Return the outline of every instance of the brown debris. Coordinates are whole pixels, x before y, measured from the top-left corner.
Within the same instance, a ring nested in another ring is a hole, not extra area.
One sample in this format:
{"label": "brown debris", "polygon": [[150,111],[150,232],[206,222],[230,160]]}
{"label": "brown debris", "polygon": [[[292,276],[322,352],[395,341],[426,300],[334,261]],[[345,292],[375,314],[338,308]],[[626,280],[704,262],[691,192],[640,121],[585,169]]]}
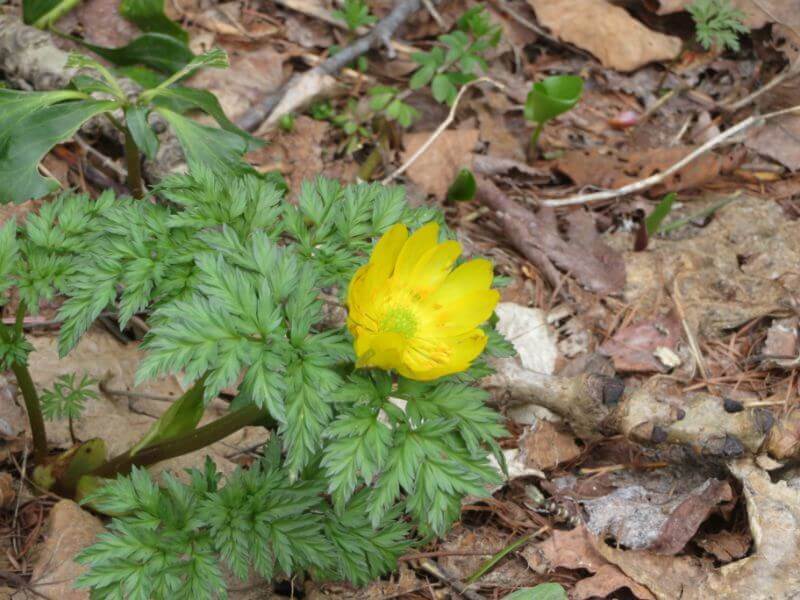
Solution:
{"label": "brown debris", "polygon": [[587,50],[597,57],[604,66],[623,71],[632,71],[650,62],[674,59],[680,54],[682,44],[680,38],[665,35],[648,29],[626,11],[603,0],[527,0],[535,12],[540,23],[549,29],[560,39]]}
{"label": "brown debris", "polygon": [[[426,193],[440,200],[444,198],[448,189],[462,168],[471,169],[474,150],[479,138],[479,132],[475,129],[444,131],[420,158],[408,168],[408,177]],[[404,137],[405,149],[401,162],[408,160],[430,137],[432,132],[411,133]]]}
{"label": "brown debris", "polygon": [[752,543],[752,538],[749,533],[735,532],[724,530],[717,532],[699,536],[694,540],[697,545],[720,561],[724,563],[739,559],[746,555]]}
{"label": "brown debris", "polygon": [[616,332],[614,336],[599,347],[600,351],[613,359],[614,367],[617,372],[665,372],[669,370],[656,354],[659,349],[664,348],[674,352],[680,340],[682,331],[680,324],[672,314],[630,325]]}
{"label": "brown debris", "polygon": [[539,419],[533,427],[527,430],[520,439],[520,445],[526,466],[546,471],[553,469],[559,465],[576,459],[581,453],[580,447],[576,444],[572,435],[545,420]]}
{"label": "brown debris", "polygon": [[[578,186],[596,186],[603,189],[617,189],[664,171],[693,151],[695,147],[683,146],[670,148],[659,148],[651,150],[633,150],[610,154],[605,149],[593,150],[575,150],[566,153],[555,162],[555,169],[567,176]],[[721,156],[711,153],[703,155],[659,184],[649,189],[647,193],[652,197],[657,197],[669,192],[701,187],[705,183],[714,180],[722,173],[732,172],[745,156],[742,152],[734,152]]]}

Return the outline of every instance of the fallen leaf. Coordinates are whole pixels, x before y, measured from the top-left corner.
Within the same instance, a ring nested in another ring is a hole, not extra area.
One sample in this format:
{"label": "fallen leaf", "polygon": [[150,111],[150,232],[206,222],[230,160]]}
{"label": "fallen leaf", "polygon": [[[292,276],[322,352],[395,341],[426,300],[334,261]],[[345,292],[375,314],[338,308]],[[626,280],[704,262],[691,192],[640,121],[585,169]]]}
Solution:
{"label": "fallen leaf", "polygon": [[798,348],[798,339],[800,332],[798,328],[800,321],[796,316],[791,318],[775,320],[767,332],[767,338],[764,345],[763,353],[767,362],[779,366],[789,366],[798,361],[800,354],[800,348]]}
{"label": "fallen leaf", "polygon": [[623,8],[610,4],[604,0],[528,0],[541,24],[551,30],[558,38],[591,52],[604,66],[623,71],[632,71],[651,62],[675,59],[680,53],[682,45],[680,38],[665,35],[651,30],[635,19]]}
{"label": "fallen leaf", "polygon": [[748,532],[734,532],[724,530],[700,536],[694,540],[697,545],[720,561],[724,563],[739,559],[746,555],[752,543],[752,538]]}
{"label": "fallen leaf", "polygon": [[[616,189],[664,171],[693,151],[693,147],[682,146],[641,151],[636,150],[611,154],[602,149],[573,150],[566,153],[555,162],[555,169],[567,176],[579,187],[593,186],[605,189]],[[699,187],[705,183],[716,179],[720,173],[732,172],[745,156],[740,152],[732,152],[725,155],[706,153],[646,192],[651,197],[660,197],[666,193]]]}
{"label": "fallen leaf", "polygon": [[16,499],[16,488],[14,480],[10,472],[0,472],[0,509],[7,509],[12,507],[15,499]]}
{"label": "fallen leaf", "polygon": [[327,122],[315,120],[302,114],[295,121],[291,132],[282,132],[273,136],[271,143],[248,154],[249,161],[262,171],[279,171],[287,178],[290,189],[296,194],[300,189],[300,184],[317,176],[324,168],[322,157],[323,144],[329,133],[330,126]]}
{"label": "fallen leaf", "polygon": [[488,144],[488,154],[499,159],[508,159],[523,162],[525,161],[525,152],[520,142],[506,123],[503,114],[499,114],[494,111],[480,106],[476,109],[480,131],[480,140]]}
{"label": "fallen leaf", "polygon": [[608,340],[599,347],[600,352],[609,356],[613,359],[614,367],[617,372],[665,372],[669,369],[657,358],[656,353],[660,348],[666,348],[674,351],[680,339],[681,333],[681,327],[674,315],[670,314],[624,327],[616,332],[613,337]]}
{"label": "fallen leaf", "polygon": [[[427,193],[443,200],[449,187],[462,167],[471,170],[474,150],[479,138],[479,131],[475,129],[445,130],[418,159],[409,168],[407,172],[409,178]],[[405,149],[402,159],[405,163],[430,137],[432,132],[411,133],[404,137]]]}
{"label": "fallen leaf", "polygon": [[771,158],[780,163],[792,171],[800,171],[800,116],[792,115],[786,115],[770,121],[760,128],[752,132],[746,139],[746,146],[764,156]]}
{"label": "fallen leaf", "polygon": [[85,589],[75,589],[74,584],[77,577],[85,572],[88,568],[75,562],[74,558],[81,550],[94,543],[97,535],[105,531],[99,519],[81,508],[72,500],[60,500],[50,511],[43,542],[37,551],[31,579],[31,583],[38,592],[50,598],[57,598],[61,600],[84,600],[89,598],[89,591]]}
{"label": "fallen leaf", "polygon": [[581,453],[581,448],[575,443],[574,436],[550,422],[542,419],[537,419],[536,423],[524,432],[519,441],[521,452],[526,466],[544,471],[551,470],[559,465],[576,459]]}
{"label": "fallen leaf", "polygon": [[555,369],[558,352],[555,336],[548,325],[544,311],[508,302],[503,302],[497,305],[495,312],[498,318],[497,329],[504,337],[512,343],[523,367],[544,374],[552,374]]}
{"label": "fallen leaf", "polygon": [[[465,580],[482,566],[485,561],[514,541],[514,537],[488,526],[473,530],[458,526],[441,544],[439,549],[446,554],[436,561],[442,569],[459,580]],[[534,582],[536,575],[527,568],[526,562],[512,554],[480,579],[481,584],[489,586],[515,587]],[[457,555],[464,552],[469,553],[483,552],[483,555]],[[448,556],[448,552],[455,553]]]}
{"label": "fallen leaf", "polygon": [[[628,577],[617,567],[611,564],[595,549],[593,540],[583,524],[570,530],[554,529],[548,538],[536,544],[529,544],[522,549],[521,554],[532,570],[539,572],[546,572],[561,568],[578,571],[584,570],[597,575],[581,580],[588,582],[573,590],[574,598],[603,597],[626,586],[639,600],[655,600],[653,594],[645,587]],[[603,589],[610,589],[610,592],[602,592]],[[593,578],[599,576],[598,580]]]}

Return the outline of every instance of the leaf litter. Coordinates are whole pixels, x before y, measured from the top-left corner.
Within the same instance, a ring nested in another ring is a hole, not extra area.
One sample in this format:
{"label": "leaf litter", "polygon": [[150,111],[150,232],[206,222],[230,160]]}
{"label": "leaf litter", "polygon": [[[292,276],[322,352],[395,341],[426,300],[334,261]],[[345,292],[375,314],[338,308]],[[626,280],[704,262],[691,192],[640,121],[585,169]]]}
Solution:
{"label": "leaf litter", "polygon": [[[521,359],[511,359],[493,390],[495,402],[510,416],[520,410],[508,400],[524,396],[527,419],[507,421],[511,436],[501,443],[521,473],[486,501],[472,499],[449,538],[421,549],[458,580],[465,580],[489,557],[524,533],[547,525],[547,532],[506,556],[475,587],[487,596],[549,580],[565,584],[573,598],[632,596],[638,598],[790,598],[800,587],[797,577],[799,482],[779,461],[769,474],[749,457],[736,459],[721,452],[726,448],[757,455],[776,444],[789,457],[800,443],[797,419],[800,219],[800,138],[795,115],[751,128],[734,144],[706,154],[638,196],[567,210],[543,208],[539,202],[598,188],[613,189],[658,174],[756,109],[766,111],[800,104],[796,68],[800,9],[795,1],[734,0],[752,33],[739,53],[706,52],[694,44],[686,0],[629,3],[522,0],[488,3],[506,33],[490,61],[491,74],[505,89],[474,89],[457,108],[455,121],[406,172],[418,200],[443,204],[454,175],[465,166],[480,174],[476,201],[445,205],[450,226],[471,239],[474,254],[503,255],[503,267],[518,292],[504,310],[514,314]],[[193,42],[226,47],[234,57],[232,69],[197,75],[189,84],[215,91],[230,118],[237,118],[328,53],[331,42],[348,44],[342,29],[314,16],[335,7],[330,2],[264,2],[253,5],[179,3]],[[282,172],[294,191],[303,179],[326,171],[352,181],[375,144],[370,138],[356,153],[343,152],[344,131],[308,108],[323,100],[343,111],[345,95],[363,96],[373,80],[403,87],[413,64],[406,51],[391,59],[379,47],[368,54],[368,71],[345,76],[345,85],[332,86],[332,76],[293,99],[294,129],[262,134],[271,143],[248,157],[261,172]],[[87,371],[110,387],[130,393],[139,350],[95,329],[70,364],[56,361],[51,333],[35,337],[37,385],[45,388],[64,370]],[[100,396],[76,431],[86,439],[101,433],[120,447],[146,430],[167,404],[158,398],[181,392],[175,380],[134,390],[151,398]],[[538,155],[527,148],[531,130],[520,109],[531,80],[568,72],[585,77],[587,92],[576,110],[557,118],[544,132]],[[413,555],[393,578],[358,590],[307,582],[307,597],[397,597],[456,596],[452,585],[429,581]],[[388,174],[427,141],[448,110],[413,95],[409,102],[423,110],[422,119],[408,131],[392,126],[384,131],[386,143],[373,179]],[[0,465],[18,481],[25,423],[9,383],[0,408]],[[118,47],[131,39],[126,21],[101,26],[106,4],[93,0],[61,24],[97,32],[95,42]],[[624,424],[608,439],[591,427],[579,401],[599,389],[606,415],[617,402],[632,402]],[[668,191],[681,192],[675,207],[645,251],[632,250],[641,218]],[[443,29],[425,8],[399,28],[395,39],[427,51]],[[263,440],[245,435],[212,449],[218,464],[247,463],[248,451]],[[86,519],[89,513],[26,496],[22,508],[50,510],[49,527],[59,529],[61,512],[75,512],[70,521]],[[64,183],[94,192],[79,170],[55,153],[47,159]],[[727,419],[746,427],[757,409],[774,415],[773,433],[733,428]],[[471,2],[433,3],[448,28]],[[22,575],[53,578],[60,572],[24,561],[14,548]],[[64,152],[79,164],[100,164],[79,146],[65,143]],[[34,518],[25,533],[44,538],[45,551],[54,535]],[[71,445],[64,422],[55,429],[58,446]],[[769,81],[784,76],[771,92],[747,100]],[[369,2],[378,17],[389,13],[391,2]],[[524,489],[538,482],[545,494],[534,502]],[[554,409],[566,398],[576,407],[560,415]],[[713,423],[711,438],[698,437],[697,430]],[[675,461],[670,446],[683,448]],[[0,67],[9,64],[0,47]],[[567,347],[564,337],[582,340]]]}

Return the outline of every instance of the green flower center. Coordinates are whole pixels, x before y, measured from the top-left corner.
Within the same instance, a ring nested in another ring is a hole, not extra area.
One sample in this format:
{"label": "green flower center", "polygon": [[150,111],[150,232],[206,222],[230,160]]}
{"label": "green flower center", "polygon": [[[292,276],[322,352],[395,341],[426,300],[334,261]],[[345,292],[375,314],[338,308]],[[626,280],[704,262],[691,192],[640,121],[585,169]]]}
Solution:
{"label": "green flower center", "polygon": [[399,306],[395,306],[388,309],[383,318],[380,324],[380,330],[386,332],[396,333],[408,338],[412,337],[416,332],[418,323],[415,314],[410,309]]}

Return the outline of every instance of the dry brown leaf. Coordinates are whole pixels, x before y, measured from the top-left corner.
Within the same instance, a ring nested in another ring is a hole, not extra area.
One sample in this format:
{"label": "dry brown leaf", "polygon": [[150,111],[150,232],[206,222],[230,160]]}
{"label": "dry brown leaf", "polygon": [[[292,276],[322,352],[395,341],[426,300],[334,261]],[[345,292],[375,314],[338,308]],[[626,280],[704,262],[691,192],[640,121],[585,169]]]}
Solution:
{"label": "dry brown leaf", "polygon": [[[438,199],[443,199],[447,191],[461,168],[472,168],[473,152],[479,138],[479,131],[475,129],[445,130],[407,171],[409,178],[427,193],[434,196]],[[406,149],[402,160],[405,161],[430,138],[431,132],[407,134],[404,139]]]}
{"label": "dry brown leaf", "polygon": [[613,359],[614,367],[617,372],[665,372],[669,369],[654,355],[659,348],[666,348],[674,352],[681,337],[681,327],[679,321],[671,314],[631,325],[617,331],[613,337],[601,345],[599,350]]}
{"label": "dry brown leaf", "polygon": [[[605,150],[578,150],[567,152],[555,162],[555,169],[569,177],[577,186],[594,186],[604,189],[616,189],[664,171],[693,151],[694,147],[684,146],[641,151],[621,152],[613,155],[607,154]],[[659,184],[650,188],[647,193],[650,197],[658,197],[670,192],[699,187],[706,183],[715,179],[722,173],[732,172],[745,156],[740,152],[732,152],[721,156],[711,153],[703,155]]]}
{"label": "dry brown leaf", "polygon": [[632,71],[651,62],[675,59],[680,53],[682,45],[680,38],[669,36],[650,30],[621,7],[612,5],[604,0],[528,0],[541,24],[550,29],[558,38],[591,52],[604,66],[623,71]]}
{"label": "dry brown leaf", "polygon": [[230,67],[226,69],[202,69],[188,81],[191,86],[210,91],[216,95],[226,115],[232,120],[236,120],[265,96],[277,90],[282,84],[285,78],[284,65],[289,56],[278,52],[272,47],[266,46],[260,49],[245,53],[234,53],[230,59]]}
{"label": "dry brown leaf", "polygon": [[551,470],[559,465],[576,459],[581,454],[581,449],[575,442],[573,435],[545,420],[538,419],[535,425],[524,433],[519,442],[526,466],[542,470]]}
{"label": "dry brown leaf", "polygon": [[741,558],[746,555],[752,543],[752,538],[748,532],[732,532],[725,530],[708,534],[699,537],[695,539],[695,543],[718,560],[725,563]]}
{"label": "dry brown leaf", "polygon": [[654,600],[652,593],[645,587],[635,582],[626,575],[616,566],[609,564],[600,567],[595,574],[589,577],[579,580],[570,591],[570,597],[574,600],[586,600],[596,598],[604,598],[610,596],[619,590],[627,588],[638,600]]}
{"label": "dry brown leaf", "polygon": [[798,338],[800,334],[798,327],[800,320],[796,317],[791,318],[776,320],[768,330],[763,352],[768,363],[780,366],[790,366],[798,360],[800,349],[798,346]]}
{"label": "dry brown leaf", "polygon": [[659,600],[707,600],[711,598],[723,598],[727,600],[789,600],[795,598],[800,587],[800,529],[793,525],[800,521],[800,487],[787,485],[786,481],[772,482],[768,473],[760,469],[748,459],[730,463],[731,472],[741,481],[747,505],[747,512],[755,551],[748,557],[715,569],[709,560],[692,557],[667,557],[647,552],[613,549],[600,540],[595,540],[597,550],[605,558],[618,566],[631,578],[647,586]]}
{"label": "dry brown leaf", "polygon": [[[782,164],[792,171],[800,171],[800,116],[787,115],[767,123],[759,129],[754,131],[746,140],[747,147]],[[800,102],[800,98],[796,98],[795,103]]]}
{"label": "dry brown leaf", "polygon": [[323,171],[322,149],[330,128],[327,122],[319,121],[303,115],[298,117],[291,132],[285,132],[272,136],[271,143],[249,154],[248,159],[258,170],[265,171],[279,170],[288,180],[290,189],[295,193],[299,192],[301,183],[305,180],[311,180]]}
{"label": "dry brown leaf", "polygon": [[[598,574],[600,578],[591,583],[584,584],[580,589],[580,597],[576,594],[576,598],[604,597],[608,593],[601,590],[613,587],[612,592],[626,586],[639,600],[654,600],[653,596],[648,589],[628,577],[620,570],[606,561],[594,547],[594,542],[583,524],[569,530],[554,529],[549,537],[541,542],[525,546],[520,553],[534,571],[540,572],[563,568],[573,570],[585,570],[591,573]],[[590,577],[587,581],[591,581],[595,577]]]}
{"label": "dry brown leaf", "polygon": [[17,488],[11,473],[5,472],[0,472],[0,510],[11,508],[16,497]]}

